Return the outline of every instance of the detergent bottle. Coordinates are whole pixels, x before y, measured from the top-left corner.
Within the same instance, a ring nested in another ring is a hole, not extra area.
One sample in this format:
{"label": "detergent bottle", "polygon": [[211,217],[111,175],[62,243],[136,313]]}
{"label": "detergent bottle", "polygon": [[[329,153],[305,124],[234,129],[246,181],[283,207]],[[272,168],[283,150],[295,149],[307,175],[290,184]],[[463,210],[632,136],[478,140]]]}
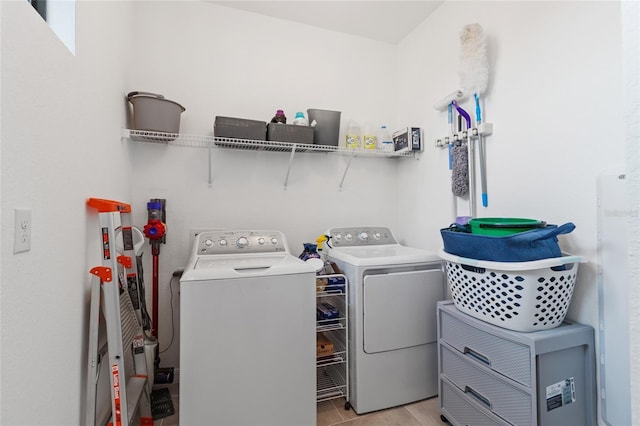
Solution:
{"label": "detergent bottle", "polygon": [[296,125],[307,126],[309,125],[308,121],[305,116],[303,112],[297,112],[293,121],[293,124]]}
{"label": "detergent bottle", "polygon": [[377,149],[378,145],[377,140],[377,136],[373,126],[369,123],[367,123],[364,128],[363,139],[363,148],[369,150],[373,150]]}
{"label": "detergent bottle", "polygon": [[346,148],[351,149],[357,149],[361,147],[361,131],[360,127],[358,123],[352,120],[348,124],[346,136]]}
{"label": "detergent bottle", "polygon": [[272,118],[271,123],[279,123],[286,124],[286,120],[287,120],[283,110],[279,110],[281,109],[277,110],[275,116]]}
{"label": "detergent bottle", "polygon": [[394,152],[395,149],[392,137],[386,125],[382,124],[380,131],[380,141],[382,150],[388,152]]}

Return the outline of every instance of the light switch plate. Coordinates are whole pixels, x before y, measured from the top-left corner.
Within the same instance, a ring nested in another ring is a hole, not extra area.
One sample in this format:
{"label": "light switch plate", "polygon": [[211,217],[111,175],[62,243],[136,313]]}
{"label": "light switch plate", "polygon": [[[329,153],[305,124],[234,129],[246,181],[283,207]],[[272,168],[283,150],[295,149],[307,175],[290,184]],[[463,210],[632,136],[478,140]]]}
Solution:
{"label": "light switch plate", "polygon": [[15,226],[14,249],[14,254],[31,250],[31,229],[32,225],[31,218],[31,209],[23,208],[15,208]]}

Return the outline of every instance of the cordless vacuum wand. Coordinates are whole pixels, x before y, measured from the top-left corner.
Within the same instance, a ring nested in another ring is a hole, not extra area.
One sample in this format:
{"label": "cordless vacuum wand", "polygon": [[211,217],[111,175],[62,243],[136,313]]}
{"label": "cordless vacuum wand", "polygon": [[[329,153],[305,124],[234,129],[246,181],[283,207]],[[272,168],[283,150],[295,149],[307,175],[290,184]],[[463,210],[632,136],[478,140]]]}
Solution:
{"label": "cordless vacuum wand", "polygon": [[166,229],[165,222],[166,218],[165,203],[165,199],[153,199],[147,204],[148,214],[148,222],[144,227],[144,234],[150,241],[152,250],[153,268],[153,304],[152,333],[156,338],[158,334],[158,272],[159,268],[158,263],[161,243],[166,243]]}

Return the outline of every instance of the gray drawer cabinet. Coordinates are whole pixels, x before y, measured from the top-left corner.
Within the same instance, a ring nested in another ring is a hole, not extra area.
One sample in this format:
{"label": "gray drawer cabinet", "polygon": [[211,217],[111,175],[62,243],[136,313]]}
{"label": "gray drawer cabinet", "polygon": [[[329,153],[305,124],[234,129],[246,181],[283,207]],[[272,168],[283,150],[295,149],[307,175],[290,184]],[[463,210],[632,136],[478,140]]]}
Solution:
{"label": "gray drawer cabinet", "polygon": [[587,426],[596,424],[596,398],[594,332],[592,327],[580,324],[565,322],[560,326],[552,329],[527,333],[508,330],[476,319],[458,310],[451,301],[438,302],[439,389],[441,418],[455,425],[530,425]]}

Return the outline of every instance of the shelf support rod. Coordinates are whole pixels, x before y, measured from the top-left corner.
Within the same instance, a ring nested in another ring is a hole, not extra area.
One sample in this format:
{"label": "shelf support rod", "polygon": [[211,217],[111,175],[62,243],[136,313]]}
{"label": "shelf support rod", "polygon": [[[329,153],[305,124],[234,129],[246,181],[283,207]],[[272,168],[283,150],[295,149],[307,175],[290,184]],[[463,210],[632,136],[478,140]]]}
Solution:
{"label": "shelf support rod", "polygon": [[352,161],[356,156],[354,153],[353,155],[349,156],[349,159],[343,174],[339,185],[339,190],[342,191],[344,181],[347,173],[349,169],[350,165]]}
{"label": "shelf support rod", "polygon": [[208,187],[212,189],[212,174],[213,162],[212,160],[213,150],[211,146],[209,146],[208,149]]}
{"label": "shelf support rod", "polygon": [[288,181],[294,158],[297,144],[293,144],[292,146],[288,167],[284,182],[284,187],[285,191],[287,189]]}

